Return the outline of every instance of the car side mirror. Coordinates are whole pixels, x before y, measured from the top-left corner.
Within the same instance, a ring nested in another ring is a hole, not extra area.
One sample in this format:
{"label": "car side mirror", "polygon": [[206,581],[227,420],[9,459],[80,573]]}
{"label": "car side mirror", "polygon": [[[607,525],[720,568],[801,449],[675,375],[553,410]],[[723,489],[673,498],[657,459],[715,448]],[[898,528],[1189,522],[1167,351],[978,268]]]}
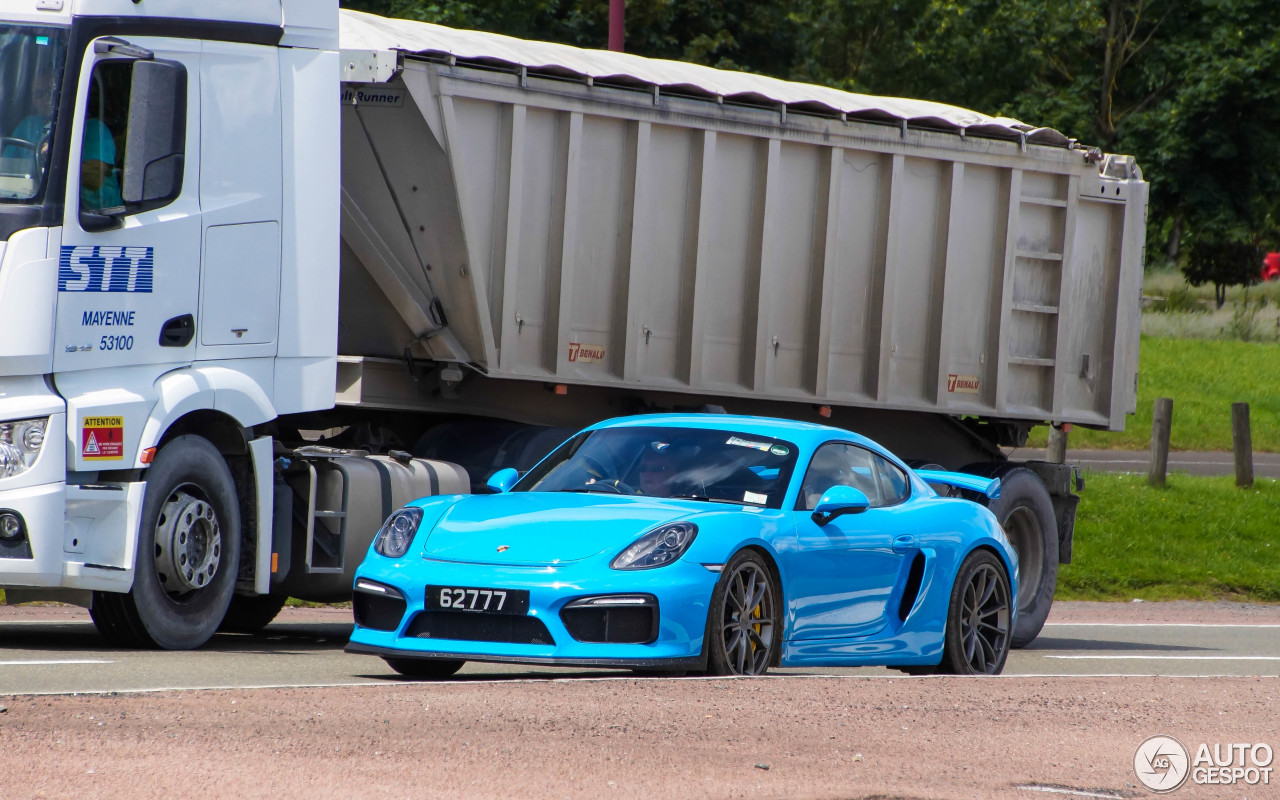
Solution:
{"label": "car side mirror", "polygon": [[181,192],[184,171],[186,122],[187,76],[185,67],[177,62],[160,60],[150,61],[143,60],[133,63],[122,193],[123,199],[131,212],[160,207],[176,199]]}
{"label": "car side mirror", "polygon": [[865,512],[870,506],[870,501],[862,491],[853,487],[842,485],[830,487],[821,497],[812,514],[813,521],[820,526],[824,526],[840,516]]}
{"label": "car side mirror", "polygon": [[496,472],[487,480],[486,485],[497,493],[506,493],[510,491],[519,478],[519,473],[514,468],[505,468]]}

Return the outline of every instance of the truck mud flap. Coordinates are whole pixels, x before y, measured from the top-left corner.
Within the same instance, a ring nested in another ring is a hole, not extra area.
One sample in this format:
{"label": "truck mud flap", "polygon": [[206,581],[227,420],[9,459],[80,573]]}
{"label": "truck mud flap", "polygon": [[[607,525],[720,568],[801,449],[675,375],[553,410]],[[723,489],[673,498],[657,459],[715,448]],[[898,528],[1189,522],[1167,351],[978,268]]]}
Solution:
{"label": "truck mud flap", "polygon": [[1059,564],[1071,564],[1074,528],[1080,496],[1076,492],[1084,490],[1084,481],[1077,466],[1040,461],[1029,461],[1020,465],[1034,472],[1042,481],[1049,492],[1058,529],[1059,545]]}

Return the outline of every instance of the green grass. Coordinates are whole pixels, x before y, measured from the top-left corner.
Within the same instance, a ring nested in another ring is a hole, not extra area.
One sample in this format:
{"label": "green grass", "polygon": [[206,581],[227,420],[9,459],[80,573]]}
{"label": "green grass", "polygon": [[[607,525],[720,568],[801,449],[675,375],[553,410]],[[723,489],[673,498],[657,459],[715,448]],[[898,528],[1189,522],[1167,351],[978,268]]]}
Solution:
{"label": "green grass", "polygon": [[1088,473],[1079,509],[1074,540],[1073,564],[1060,566],[1057,600],[1191,600],[1224,599],[1259,602],[1280,602],[1280,536],[1276,536],[1280,515],[1280,480],[1259,480],[1251,490],[1236,488],[1233,477],[1211,478],[1172,474],[1165,489],[1152,489],[1140,475]]}
{"label": "green grass", "polygon": [[[1127,419],[1125,431],[1113,433],[1074,428],[1067,439],[1069,448],[1125,449],[1136,450],[1149,449],[1154,398],[1169,397],[1174,399],[1171,448],[1177,450],[1227,451],[1232,449],[1230,407],[1233,402],[1250,402],[1252,445],[1256,452],[1280,452],[1280,344],[1272,343],[1143,337],[1140,346],[1137,413]],[[1027,446],[1044,447],[1047,440],[1047,427],[1034,429]]]}

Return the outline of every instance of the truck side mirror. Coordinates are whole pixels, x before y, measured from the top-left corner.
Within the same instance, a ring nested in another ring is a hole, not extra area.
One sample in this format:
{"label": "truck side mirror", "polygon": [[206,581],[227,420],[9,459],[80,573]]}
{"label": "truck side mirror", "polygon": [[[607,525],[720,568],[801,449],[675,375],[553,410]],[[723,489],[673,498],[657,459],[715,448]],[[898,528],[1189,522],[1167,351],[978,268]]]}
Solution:
{"label": "truck side mirror", "polygon": [[159,60],[140,60],[133,64],[122,192],[123,200],[131,213],[160,207],[174,200],[181,193],[184,168],[187,88],[186,68],[178,62]]}

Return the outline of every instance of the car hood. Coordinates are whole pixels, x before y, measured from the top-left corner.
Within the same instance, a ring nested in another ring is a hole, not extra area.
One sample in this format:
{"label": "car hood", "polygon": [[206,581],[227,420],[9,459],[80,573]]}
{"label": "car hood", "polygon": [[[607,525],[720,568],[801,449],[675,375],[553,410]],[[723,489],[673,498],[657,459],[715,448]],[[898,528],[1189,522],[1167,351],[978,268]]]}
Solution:
{"label": "car hood", "polygon": [[704,510],[695,502],[642,497],[556,492],[518,492],[509,494],[468,496],[451,507],[437,522],[424,543],[423,556],[430,559],[504,565],[550,566],[577,561],[608,551],[619,551],[634,539],[661,524],[685,518]]}

